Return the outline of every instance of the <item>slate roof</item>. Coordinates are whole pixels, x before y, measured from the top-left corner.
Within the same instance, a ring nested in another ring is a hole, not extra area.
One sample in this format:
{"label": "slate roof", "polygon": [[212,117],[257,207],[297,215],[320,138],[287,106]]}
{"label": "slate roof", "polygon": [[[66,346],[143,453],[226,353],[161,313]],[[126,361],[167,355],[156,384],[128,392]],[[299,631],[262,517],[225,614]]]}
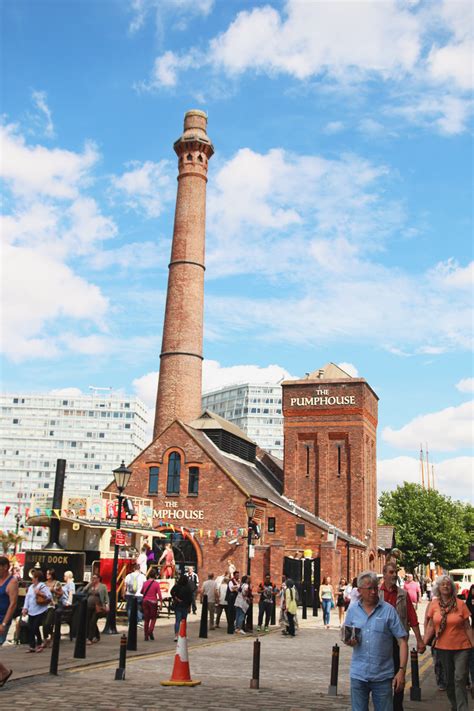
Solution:
{"label": "slate roof", "polygon": [[[194,429],[191,425],[181,424],[190,436],[197,442],[208,455],[237,485],[246,496],[259,498],[267,501],[296,516],[329,532],[335,532],[342,539],[354,545],[366,547],[366,543],[350,535],[299,506],[281,494],[281,483],[258,457],[254,465],[231,454],[221,451],[202,431]],[[273,457],[274,462],[280,461]]]}

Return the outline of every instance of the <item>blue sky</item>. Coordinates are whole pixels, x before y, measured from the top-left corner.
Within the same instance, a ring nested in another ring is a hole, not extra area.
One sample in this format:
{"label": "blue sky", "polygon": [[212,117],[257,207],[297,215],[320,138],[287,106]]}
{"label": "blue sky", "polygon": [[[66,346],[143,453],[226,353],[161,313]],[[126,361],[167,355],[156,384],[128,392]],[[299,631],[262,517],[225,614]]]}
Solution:
{"label": "blue sky", "polygon": [[176,162],[171,143],[181,134],[184,112],[192,107],[206,110],[216,152],[209,166],[205,335],[205,388],[244,379],[259,380],[301,375],[330,361],[342,363],[367,380],[381,397],[378,448],[380,488],[419,478],[419,442],[428,443],[440,491],[464,499],[472,496],[472,73],[472,4],[456,0],[346,0],[267,2],[208,0],[119,0],[53,2],[9,0],[3,3],[3,68],[2,179],[5,196],[3,221],[3,391],[37,391],[107,385],[154,402],[176,185]]}

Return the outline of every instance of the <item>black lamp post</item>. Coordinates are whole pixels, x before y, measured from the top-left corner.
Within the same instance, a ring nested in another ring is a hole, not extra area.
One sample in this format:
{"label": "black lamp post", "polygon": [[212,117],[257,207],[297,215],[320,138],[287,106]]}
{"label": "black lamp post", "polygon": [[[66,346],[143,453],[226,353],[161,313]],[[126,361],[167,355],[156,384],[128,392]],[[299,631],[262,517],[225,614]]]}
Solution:
{"label": "black lamp post", "polygon": [[256,504],[250,499],[246,501],[245,505],[247,513],[247,524],[248,528],[247,541],[248,552],[247,567],[247,575],[249,576],[251,572],[251,556],[250,556],[252,541],[252,530],[251,523],[256,510]]}
{"label": "black lamp post", "polygon": [[[109,611],[104,632],[110,634],[117,634],[116,619],[117,587],[118,559],[119,547],[116,534],[115,539],[111,587],[109,599]],[[132,472],[127,468],[122,460],[121,466],[113,471],[115,481],[118,491],[118,500],[117,513],[116,532],[121,528],[121,515],[123,498],[123,492],[127,486]]]}

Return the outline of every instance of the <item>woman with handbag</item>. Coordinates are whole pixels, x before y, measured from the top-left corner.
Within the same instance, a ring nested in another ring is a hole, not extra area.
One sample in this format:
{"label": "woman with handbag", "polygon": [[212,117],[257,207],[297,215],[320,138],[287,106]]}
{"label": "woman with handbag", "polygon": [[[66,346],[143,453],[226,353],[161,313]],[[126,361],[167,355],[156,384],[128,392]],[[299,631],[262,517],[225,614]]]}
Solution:
{"label": "woman with handbag", "polygon": [[87,595],[87,644],[91,645],[100,641],[100,634],[97,623],[98,619],[105,617],[109,610],[109,600],[107,588],[102,582],[101,576],[97,574],[93,574],[90,583],[84,587],[82,592]]}
{"label": "woman with handbag", "polygon": [[447,684],[446,691],[453,711],[468,711],[467,686],[469,656],[474,643],[472,630],[469,623],[470,613],[465,602],[456,598],[456,590],[453,580],[448,576],[442,576],[436,583],[433,590],[434,598],[430,604],[426,614],[427,622],[424,635],[424,643],[435,646],[437,656],[441,663]]}
{"label": "woman with handbag", "polygon": [[32,573],[32,582],[28,589],[25,598],[24,606],[22,610],[22,616],[28,615],[28,625],[29,653],[43,651],[43,646],[40,628],[43,623],[48,607],[52,599],[51,593],[44,581],[44,577],[43,572],[39,569],[34,569]]}
{"label": "woman with handbag", "polygon": [[142,585],[141,589],[143,613],[144,613],[144,637],[145,641],[154,640],[154,629],[158,612],[162,605],[162,595],[160,583],[156,579],[156,570],[152,568],[146,581]]}
{"label": "woman with handbag", "polygon": [[46,578],[45,583],[51,593],[51,601],[48,607],[43,623],[43,634],[44,638],[43,647],[49,647],[52,642],[52,636],[54,625],[55,615],[55,611],[62,597],[62,588],[61,583],[57,580],[54,568],[51,568],[46,570]]}

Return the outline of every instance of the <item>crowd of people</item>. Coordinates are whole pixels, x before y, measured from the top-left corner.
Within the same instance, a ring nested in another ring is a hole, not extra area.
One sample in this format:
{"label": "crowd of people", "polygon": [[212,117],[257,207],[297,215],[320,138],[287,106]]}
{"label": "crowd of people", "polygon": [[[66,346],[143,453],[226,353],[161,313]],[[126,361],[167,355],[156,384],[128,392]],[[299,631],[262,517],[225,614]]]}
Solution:
{"label": "crowd of people", "polygon": [[[408,637],[411,629],[415,637],[417,650],[422,655],[429,644],[434,658],[436,679],[439,689],[445,691],[452,711],[468,711],[468,679],[474,688],[474,653],[473,649],[474,585],[470,588],[467,600],[458,598],[455,585],[449,576],[442,576],[435,583],[415,580],[411,572],[401,577],[394,561],[384,565],[382,578],[370,570],[348,582],[343,576],[335,586],[328,575],[324,577],[317,591],[323,614],[323,625],[330,629],[332,610],[336,610],[343,641],[352,648],[350,675],[352,711],[368,711],[371,696],[375,711],[402,711],[408,654]],[[239,635],[248,634],[248,612],[251,604],[258,602],[257,632],[266,633],[277,616],[283,635],[292,639],[298,630],[298,592],[294,581],[284,576],[276,585],[269,573],[253,588],[251,575],[241,575],[230,560],[224,572],[216,577],[210,571],[202,585],[193,566],[186,566],[183,573],[177,574],[172,548],[168,543],[160,559],[161,570],[151,564],[146,546],[125,579],[126,608],[129,616],[135,599],[139,625],[143,630],[145,641],[153,641],[156,621],[165,601],[158,575],[166,581],[167,598],[174,613],[174,639],[178,637],[181,621],[197,611],[197,599],[206,597],[209,630],[220,628],[224,613],[227,630]],[[36,568],[30,572],[32,580],[25,596],[20,616],[17,620],[14,638],[19,640],[21,627],[26,629],[28,644],[27,653],[39,653],[51,644],[56,610],[71,609],[76,588],[72,572],[66,570],[63,581],[58,580],[54,569],[43,570]],[[0,557],[0,646],[4,643],[16,614],[18,591],[18,575],[6,557]],[[96,571],[80,593],[87,598],[87,642],[92,645],[100,641],[98,621],[109,612],[109,591]],[[417,609],[424,591],[428,602],[424,622],[424,635],[420,630]],[[0,687],[5,684],[12,672],[0,663]]]}

